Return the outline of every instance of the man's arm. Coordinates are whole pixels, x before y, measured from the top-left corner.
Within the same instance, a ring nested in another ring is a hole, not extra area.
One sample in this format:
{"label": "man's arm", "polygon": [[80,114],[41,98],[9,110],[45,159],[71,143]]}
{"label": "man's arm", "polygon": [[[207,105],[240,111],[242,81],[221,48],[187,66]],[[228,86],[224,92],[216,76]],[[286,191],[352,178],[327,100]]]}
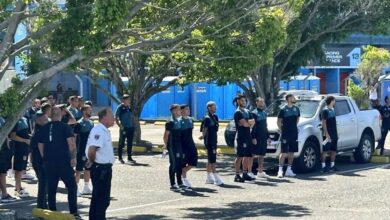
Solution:
{"label": "man's arm", "polygon": [[283,120],[282,118],[278,118],[277,123],[278,129],[281,130],[282,130]]}
{"label": "man's arm", "polygon": [[164,143],[167,148],[168,145],[168,141],[170,132],[167,130],[165,130],[163,138]]}
{"label": "man's arm", "polygon": [[42,143],[38,143],[38,149],[41,156],[43,159],[44,153],[44,144]]}
{"label": "man's arm", "polygon": [[90,165],[93,165],[91,164],[95,163],[96,156],[96,152],[98,147],[96,146],[91,145],[90,147],[89,145],[88,152],[88,160]]}
{"label": "man's arm", "polygon": [[330,139],[330,135],[329,135],[326,123],[326,119],[323,119],[322,122],[322,126],[324,133],[325,137]]}
{"label": "man's arm", "polygon": [[76,156],[77,150],[76,152],[77,147],[76,149],[75,137],[71,137],[67,138],[67,140],[68,145],[69,149],[69,150],[71,161],[71,165],[73,168],[76,164]]}
{"label": "man's arm", "polygon": [[30,145],[30,141],[29,139],[25,139],[21,137],[20,137],[15,133],[17,132],[11,132],[10,136],[11,140],[15,140],[14,141],[26,143],[28,145]]}

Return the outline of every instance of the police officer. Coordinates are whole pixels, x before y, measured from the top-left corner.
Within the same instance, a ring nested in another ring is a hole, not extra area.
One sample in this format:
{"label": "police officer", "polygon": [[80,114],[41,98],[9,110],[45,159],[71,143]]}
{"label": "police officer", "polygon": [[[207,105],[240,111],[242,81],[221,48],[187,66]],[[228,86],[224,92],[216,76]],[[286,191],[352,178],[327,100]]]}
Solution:
{"label": "police officer", "polygon": [[269,175],[266,174],[263,169],[264,160],[264,156],[266,155],[267,148],[267,144],[271,141],[268,137],[267,118],[267,114],[265,111],[265,100],[261,97],[256,98],[256,109],[252,110],[252,114],[255,120],[255,125],[252,130],[252,137],[253,147],[252,154],[258,158],[258,169],[257,178],[269,178]]}
{"label": "police officer", "polygon": [[22,188],[21,184],[21,180],[22,176],[25,172],[27,167],[27,162],[29,153],[30,137],[30,131],[27,119],[23,116],[17,123],[14,127],[10,135],[11,139],[14,143],[14,153],[13,168],[15,172],[15,195],[21,198],[30,196],[26,189]]}
{"label": "police officer", "polygon": [[390,128],[390,96],[385,96],[384,102],[385,100],[385,105],[381,106],[379,109],[379,111],[381,115],[382,120],[381,129],[381,133],[382,133],[380,141],[378,142],[377,149],[380,149],[380,154],[383,155],[384,153],[384,146],[386,138],[387,135]]}
{"label": "police officer", "polygon": [[[166,122],[165,126],[165,130],[164,134],[163,139],[165,146],[168,150],[169,156],[169,163],[170,161],[169,169],[170,189],[174,191],[179,190],[179,187],[186,188],[181,179],[183,159],[182,142],[182,124],[180,116],[181,115],[180,108],[179,104],[172,104],[170,107],[171,115],[171,119]],[[175,180],[175,175],[177,180],[178,185],[176,185]]]}
{"label": "police officer", "polygon": [[133,163],[137,162],[132,158],[132,149],[134,133],[134,122],[133,111],[130,104],[130,97],[128,94],[124,94],[122,98],[122,102],[117,108],[115,113],[115,117],[117,125],[120,127],[120,134],[118,146],[118,154],[119,160],[121,163],[125,163],[124,162],[122,158],[122,152],[124,145],[126,139],[127,141],[127,151],[128,161],[129,163]]}
{"label": "police officer", "polygon": [[115,160],[110,132],[108,128],[114,126],[114,116],[110,108],[104,108],[98,112],[99,123],[91,131],[88,140],[85,152],[88,159],[88,166],[90,166],[91,177],[93,189],[92,190],[92,195],[89,213],[90,220],[100,220],[105,219],[106,211],[110,203],[110,197],[112,173],[112,165]]}
{"label": "police officer", "polygon": [[74,129],[74,132],[77,136],[78,141],[77,142],[77,154],[76,177],[76,181],[78,185],[80,178],[81,174],[84,170],[84,187],[82,192],[78,191],[78,196],[82,194],[87,195],[92,193],[92,192],[89,186],[90,174],[90,168],[86,167],[87,163],[87,158],[85,152],[86,147],[88,139],[90,132],[94,126],[93,121],[90,119],[92,114],[92,108],[88,105],[84,105],[81,110],[84,116],[79,120]]}
{"label": "police officer", "polygon": [[215,184],[219,186],[224,184],[220,177],[216,171],[217,144],[217,135],[219,124],[218,116],[215,114],[217,109],[215,102],[209,101],[206,105],[207,111],[201,124],[200,132],[201,131],[203,135],[198,138],[205,141],[204,142],[207,152],[208,159],[207,168],[207,175],[206,184]]}
{"label": "police officer", "polygon": [[336,171],[338,170],[335,165],[335,161],[337,152],[337,146],[338,136],[337,129],[336,116],[334,108],[335,104],[335,98],[332,96],[328,96],[325,100],[327,106],[322,110],[321,115],[322,126],[324,137],[324,141],[326,142],[323,147],[322,160],[322,172],[326,172],[329,170],[326,166],[326,158],[328,153],[332,154],[331,155],[331,160],[330,171]]}
{"label": "police officer", "polygon": [[79,100],[78,96],[70,96],[69,99],[69,104],[70,104],[68,108],[69,112],[72,114],[76,121],[78,121],[82,116],[82,114],[80,110],[79,109]]}
{"label": "police officer", "polygon": [[187,174],[190,169],[197,166],[198,155],[196,146],[193,139],[193,135],[194,121],[192,117],[190,117],[190,109],[188,105],[181,105],[182,125],[182,145],[184,156],[184,164],[183,162],[184,167],[182,170],[182,178],[183,182],[187,187],[191,187],[191,185],[189,181],[188,182]]}
{"label": "police officer", "polygon": [[[249,169],[249,164],[251,160],[252,154],[252,141],[250,128],[253,127],[255,122],[249,110],[245,108],[246,106],[246,99],[244,95],[238,95],[235,99],[237,108],[234,114],[234,118],[235,126],[237,130],[237,156],[235,162],[235,168],[236,174],[234,180],[236,182],[252,181],[256,179],[248,175]],[[243,165],[243,177],[240,176],[240,172],[241,164]]]}
{"label": "police officer", "polygon": [[[0,183],[1,197],[0,201],[3,203],[7,203],[15,201],[17,199],[8,194],[7,191],[7,184],[6,179],[7,171],[11,168],[12,152],[10,148],[9,142],[9,138],[7,137],[3,144],[0,145]],[[1,117],[0,118],[0,128],[5,124],[5,120]]]}
{"label": "police officer", "polygon": [[55,106],[52,110],[52,113],[51,117],[52,121],[44,125],[38,132],[38,147],[43,160],[44,166],[47,176],[48,204],[49,209],[56,212],[56,194],[59,180],[61,179],[64,183],[68,191],[68,198],[69,212],[79,219],[77,208],[77,187],[75,179],[73,167],[76,165],[76,147],[74,135],[71,127],[61,121],[61,109]]}
{"label": "police officer", "polygon": [[279,111],[277,123],[278,127],[281,131],[281,153],[279,157],[279,169],[277,177],[279,178],[283,178],[283,168],[286,155],[288,155],[288,166],[286,171],[285,176],[289,177],[293,177],[296,175],[291,169],[294,157],[294,153],[298,151],[298,127],[297,127],[299,120],[300,115],[300,111],[298,107],[294,105],[296,101],[294,96],[292,94],[288,94],[285,98],[288,103]]}
{"label": "police officer", "polygon": [[46,124],[50,122],[51,112],[52,107],[48,102],[41,106],[41,110],[37,112],[37,118],[35,122],[35,126],[33,135],[31,139],[32,159],[32,165],[37,177],[38,181],[37,208],[46,209],[48,208],[47,201],[47,179],[46,172],[44,168],[42,158],[39,151],[38,146],[38,134],[41,128]]}

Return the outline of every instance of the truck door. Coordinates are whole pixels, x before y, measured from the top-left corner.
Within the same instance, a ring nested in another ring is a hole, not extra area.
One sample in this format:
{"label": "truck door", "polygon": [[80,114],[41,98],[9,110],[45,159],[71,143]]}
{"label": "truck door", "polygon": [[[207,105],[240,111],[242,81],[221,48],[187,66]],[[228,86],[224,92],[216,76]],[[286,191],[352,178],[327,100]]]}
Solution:
{"label": "truck door", "polygon": [[339,141],[338,143],[339,145],[338,149],[345,149],[354,147],[356,146],[352,146],[356,143],[357,137],[357,121],[356,116],[350,105],[346,99],[338,99],[340,100],[336,100],[335,110],[338,133]]}

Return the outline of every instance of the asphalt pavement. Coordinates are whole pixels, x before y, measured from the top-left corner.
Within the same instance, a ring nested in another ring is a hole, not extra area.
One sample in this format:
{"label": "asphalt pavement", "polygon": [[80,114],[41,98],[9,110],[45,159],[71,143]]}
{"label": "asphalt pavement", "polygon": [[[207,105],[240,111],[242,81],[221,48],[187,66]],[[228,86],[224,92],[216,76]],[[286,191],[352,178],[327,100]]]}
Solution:
{"label": "asphalt pavement", "polygon": [[[296,178],[276,178],[276,164],[272,162],[267,163],[267,172],[271,175],[271,179],[263,179],[245,183],[234,183],[233,157],[219,155],[218,160],[218,169],[225,183],[222,187],[205,184],[205,170],[206,158],[201,157],[197,168],[190,171],[188,177],[193,186],[193,190],[185,190],[178,192],[169,191],[168,169],[169,163],[168,158],[163,158],[158,154],[153,155],[137,155],[133,158],[138,162],[134,165],[120,164],[115,164],[113,168],[112,193],[112,200],[107,213],[108,219],[219,219],[223,220],[238,219],[279,219],[284,218],[299,219],[390,219],[388,214],[390,202],[388,182],[390,178],[390,164],[359,164],[348,162],[337,162],[339,172],[324,175],[319,172],[307,174],[298,174]],[[23,182],[23,186],[30,192],[31,197],[21,199],[11,204],[0,204],[0,209],[15,209],[20,217],[28,218],[35,205],[37,189],[36,180]],[[162,141],[163,126],[145,125],[142,134],[143,139],[150,140]],[[60,183],[57,198],[59,211],[68,212],[65,186]],[[87,215],[90,201],[89,196],[78,198],[79,210],[84,219],[88,219]],[[13,192],[13,179],[7,179],[9,185],[8,191]],[[111,130],[114,140],[116,130],[115,126]]]}

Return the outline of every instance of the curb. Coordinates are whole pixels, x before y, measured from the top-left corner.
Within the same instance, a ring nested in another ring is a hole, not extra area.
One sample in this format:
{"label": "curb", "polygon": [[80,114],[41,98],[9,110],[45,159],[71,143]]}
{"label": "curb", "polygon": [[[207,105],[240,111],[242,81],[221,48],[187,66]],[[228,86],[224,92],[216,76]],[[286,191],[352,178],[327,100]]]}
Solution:
{"label": "curb", "polygon": [[370,162],[373,163],[390,163],[390,158],[387,156],[379,156],[376,155],[372,156],[372,157]]}
{"label": "curb", "polygon": [[[155,121],[154,124],[155,125],[161,126],[166,124],[166,121]],[[219,125],[221,127],[225,127],[229,124],[225,122],[224,122],[220,122]],[[199,127],[201,124],[201,122],[194,122],[194,126]]]}
{"label": "curb", "polygon": [[75,217],[72,215],[68,213],[64,213],[47,210],[36,208],[34,208],[32,212],[33,216],[33,217],[42,219],[47,220],[75,220]]}

